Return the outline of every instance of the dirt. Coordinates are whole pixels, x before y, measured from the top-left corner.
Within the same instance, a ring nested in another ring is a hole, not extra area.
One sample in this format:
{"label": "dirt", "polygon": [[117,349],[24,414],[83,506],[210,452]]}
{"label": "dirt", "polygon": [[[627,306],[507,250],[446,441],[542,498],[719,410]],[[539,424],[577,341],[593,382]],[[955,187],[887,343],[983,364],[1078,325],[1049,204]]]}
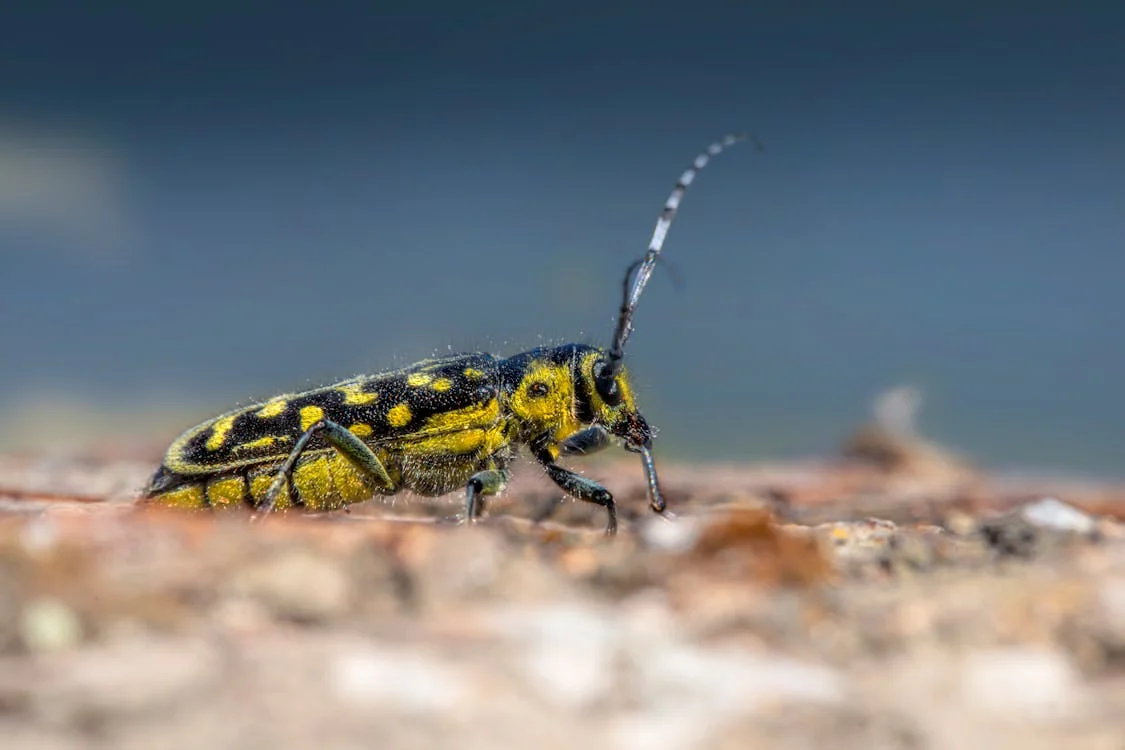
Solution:
{"label": "dirt", "polygon": [[992,476],[934,446],[867,431],[850,441],[843,458],[773,465],[662,465],[672,520],[649,512],[637,462],[582,462],[619,497],[621,534],[606,540],[601,509],[567,502],[548,520],[534,521],[558,494],[529,466],[472,527],[447,522],[461,499],[375,501],[323,516],[277,515],[253,523],[245,513],[185,513],[139,506],[133,496],[155,466],[155,456],[85,459],[19,455],[0,456],[0,732],[3,748],[408,748],[591,747],[624,750],[826,746],[844,748],[1125,748],[1125,484]]}

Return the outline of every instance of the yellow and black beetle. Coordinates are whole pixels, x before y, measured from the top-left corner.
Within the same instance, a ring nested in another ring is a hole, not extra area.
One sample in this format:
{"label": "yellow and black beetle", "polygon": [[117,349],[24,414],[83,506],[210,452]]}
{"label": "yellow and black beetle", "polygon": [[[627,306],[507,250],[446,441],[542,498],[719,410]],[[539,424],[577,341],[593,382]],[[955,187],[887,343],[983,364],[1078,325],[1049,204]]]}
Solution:
{"label": "yellow and black beetle", "polygon": [[196,508],[249,505],[263,512],[294,505],[321,512],[404,490],[435,497],[465,487],[467,520],[474,521],[483,510],[484,498],[504,489],[516,447],[525,444],[553,481],[570,496],[605,507],[608,515],[607,535],[616,533],[617,515],[613,497],[605,487],[557,464],[561,456],[589,453],[607,446],[615,438],[642,457],[651,509],[664,514],[665,508],[652,457],[652,431],[637,407],[622,358],[637,302],[653,271],[668,230],[689,185],[711,157],[748,136],[730,135],[710,146],[684,171],[665,203],[645,255],[628,268],[616,330],[609,349],[576,344],[539,348],[504,359],[478,353],[426,361],[401,370],[364,376],[306,392],[284,395],[221,415],[188,430],[172,443],[143,497],[167,505]]}

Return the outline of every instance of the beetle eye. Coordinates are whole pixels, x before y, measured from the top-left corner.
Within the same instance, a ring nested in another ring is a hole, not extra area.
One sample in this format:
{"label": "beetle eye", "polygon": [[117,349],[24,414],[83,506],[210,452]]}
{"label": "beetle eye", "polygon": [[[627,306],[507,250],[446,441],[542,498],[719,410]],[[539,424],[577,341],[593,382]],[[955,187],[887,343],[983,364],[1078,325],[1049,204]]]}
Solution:
{"label": "beetle eye", "polygon": [[595,367],[593,372],[595,388],[601,399],[610,407],[616,407],[622,403],[622,395],[617,383],[616,378],[603,378],[602,374],[604,370],[604,363],[599,362]]}
{"label": "beetle eye", "polygon": [[604,381],[600,381],[596,384],[599,395],[606,404],[612,407],[616,407],[622,403],[622,396],[615,380]]}
{"label": "beetle eye", "polygon": [[549,387],[544,382],[534,382],[528,386],[528,392],[531,397],[542,397],[547,395],[549,391]]}

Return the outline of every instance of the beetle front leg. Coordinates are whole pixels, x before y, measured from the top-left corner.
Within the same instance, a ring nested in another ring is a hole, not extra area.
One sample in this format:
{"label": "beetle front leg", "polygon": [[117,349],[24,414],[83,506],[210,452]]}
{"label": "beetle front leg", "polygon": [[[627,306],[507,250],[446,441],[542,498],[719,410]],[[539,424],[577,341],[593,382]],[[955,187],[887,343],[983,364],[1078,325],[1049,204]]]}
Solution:
{"label": "beetle front leg", "polygon": [[602,450],[610,446],[612,442],[609,432],[603,427],[598,424],[573,433],[559,445],[561,455],[588,455]]}
{"label": "beetle front leg", "polygon": [[535,456],[553,482],[569,495],[580,500],[605,507],[608,515],[608,521],[605,534],[613,537],[617,531],[617,516],[616,505],[610,492],[600,484],[562,467],[555,463],[551,453],[544,449],[535,452]]}
{"label": "beetle front leg", "polygon": [[264,515],[272,511],[282,489],[290,483],[296,463],[307,447],[309,442],[315,435],[322,433],[329,444],[354,463],[364,472],[376,480],[383,489],[393,490],[395,485],[378,456],[354,434],[342,426],[330,420],[320,420],[309,427],[299,438],[269,487],[258,509]]}

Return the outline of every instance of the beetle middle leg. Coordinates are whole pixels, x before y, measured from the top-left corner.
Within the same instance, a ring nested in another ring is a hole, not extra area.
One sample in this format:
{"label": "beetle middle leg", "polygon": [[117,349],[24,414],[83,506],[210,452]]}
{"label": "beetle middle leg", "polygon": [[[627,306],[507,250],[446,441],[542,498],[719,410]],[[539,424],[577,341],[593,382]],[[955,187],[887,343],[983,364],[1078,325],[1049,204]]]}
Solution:
{"label": "beetle middle leg", "polygon": [[258,508],[263,515],[269,513],[274,507],[281,490],[291,482],[295,465],[313,437],[321,433],[330,445],[354,463],[358,468],[371,477],[384,489],[393,490],[395,485],[378,456],[354,434],[342,426],[330,420],[320,420],[309,427],[300,437],[277,473]]}
{"label": "beetle middle leg", "polygon": [[468,481],[466,487],[466,506],[465,518],[468,523],[476,521],[484,511],[486,497],[499,494],[505,487],[510,477],[510,473],[503,469],[488,469],[475,473]]}

